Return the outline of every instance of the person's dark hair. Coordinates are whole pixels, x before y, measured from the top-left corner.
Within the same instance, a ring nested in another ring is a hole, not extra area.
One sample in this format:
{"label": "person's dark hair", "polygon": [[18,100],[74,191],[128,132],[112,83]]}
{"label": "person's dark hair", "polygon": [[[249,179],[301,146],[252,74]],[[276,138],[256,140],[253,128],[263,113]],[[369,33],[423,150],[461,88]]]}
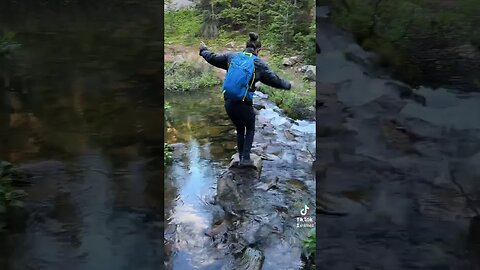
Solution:
{"label": "person's dark hair", "polygon": [[246,48],[258,49],[262,46],[260,41],[259,38],[258,34],[253,32],[250,32],[249,35],[250,39],[246,42]]}

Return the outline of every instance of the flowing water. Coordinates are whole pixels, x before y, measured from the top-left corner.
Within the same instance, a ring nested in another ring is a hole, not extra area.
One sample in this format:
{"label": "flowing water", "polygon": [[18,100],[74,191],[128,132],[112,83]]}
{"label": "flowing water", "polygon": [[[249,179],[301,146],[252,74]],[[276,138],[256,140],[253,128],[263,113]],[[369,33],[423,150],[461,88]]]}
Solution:
{"label": "flowing water", "polygon": [[163,144],[163,108],[161,83],[163,64],[163,51],[161,25],[162,7],[146,1],[124,5],[107,1],[84,1],[80,4],[72,3],[50,3],[5,1],[1,3],[0,14],[1,28],[16,33],[15,40],[22,45],[15,56],[2,66],[2,78],[0,92],[0,160],[7,160],[18,166],[30,175],[31,186],[27,187],[26,209],[29,215],[25,224],[19,224],[0,236],[0,269],[103,269],[159,269],[163,264],[162,246],[163,190],[162,150]]}
{"label": "flowing water", "polygon": [[[226,169],[235,151],[235,130],[225,112],[220,91],[216,88],[193,92],[167,93],[165,98],[171,108],[166,111],[166,142],[173,145],[173,162],[167,167],[166,174],[165,218],[168,222],[165,233],[169,269],[242,269],[232,252],[232,246],[242,245],[242,241],[222,236],[226,232],[218,234],[222,237],[219,242],[205,234],[215,228],[215,221],[222,220],[223,209],[215,201],[214,196],[223,192],[217,189],[217,182]],[[243,207],[239,223],[244,225],[229,228],[241,239],[261,250],[265,257],[262,269],[299,269],[301,264],[300,257],[302,244],[298,241],[306,236],[303,230],[294,228],[293,217],[281,216],[276,209],[280,208],[292,215],[296,212],[293,206],[304,200],[313,206],[315,187],[310,169],[313,156],[308,153],[314,149],[314,122],[304,121],[294,121],[284,116],[274,104],[265,99],[264,95],[258,92],[255,103],[262,106],[257,113],[257,128],[253,152],[269,155],[273,160],[265,160],[260,179],[253,180],[255,186],[278,178],[277,190],[269,191],[251,187],[247,187],[247,195],[241,199]],[[288,192],[286,186],[291,186],[294,178],[300,190],[292,188]],[[234,200],[234,193],[227,193],[226,204]],[[272,236],[272,224],[276,230]],[[239,185],[246,185],[246,180]]]}
{"label": "flowing water", "polygon": [[331,216],[318,216],[317,268],[326,269],[474,269],[470,258],[480,257],[468,248],[469,237],[468,232],[470,219],[478,214],[480,193],[478,164],[480,164],[480,95],[476,93],[466,93],[452,89],[421,87],[415,90],[403,83],[390,78],[387,71],[378,68],[374,65],[376,54],[363,50],[349,34],[335,27],[328,18],[326,8],[320,6],[317,11],[317,42],[322,49],[317,58],[318,73],[317,112],[317,161],[322,169],[317,181],[317,203],[343,215]]}

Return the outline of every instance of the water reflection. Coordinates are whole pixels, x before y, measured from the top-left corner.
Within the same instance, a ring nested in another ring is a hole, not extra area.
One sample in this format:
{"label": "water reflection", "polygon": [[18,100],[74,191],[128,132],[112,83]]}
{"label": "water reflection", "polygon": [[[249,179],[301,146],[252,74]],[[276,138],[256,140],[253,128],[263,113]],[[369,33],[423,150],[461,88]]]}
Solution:
{"label": "water reflection", "polygon": [[342,218],[325,215],[318,215],[319,228],[317,236],[320,240],[317,265],[323,269],[372,267],[386,269],[474,269],[474,265],[469,259],[466,249],[468,223],[476,214],[472,209],[478,208],[465,197],[470,196],[474,202],[479,194],[479,171],[475,170],[480,151],[480,113],[479,108],[480,96],[476,93],[465,93],[452,89],[421,87],[413,89],[403,83],[381,75],[386,71],[376,69],[371,60],[373,55],[359,47],[352,36],[335,27],[328,19],[320,18],[317,22],[317,41],[323,50],[317,58],[318,66],[324,67],[317,77],[323,84],[316,95],[323,105],[317,107],[318,130],[317,161],[322,164],[317,182],[321,187],[318,193],[317,202],[335,211]]}
{"label": "water reflection", "polygon": [[206,89],[193,93],[168,93],[166,99],[171,107],[166,113],[168,126],[165,140],[169,143],[182,143],[184,146],[176,146],[180,150],[174,152],[174,161],[167,171],[166,185],[172,185],[171,190],[176,192],[165,195],[166,215],[169,222],[165,238],[173,243],[173,252],[170,259],[170,266],[174,269],[220,269],[224,257],[218,249],[213,247],[211,238],[204,235],[211,226],[213,215],[211,203],[215,194],[216,180],[220,167],[225,165],[227,161],[234,151],[235,142],[232,127],[223,109],[223,102],[218,96],[217,89]]}
{"label": "water reflection", "polygon": [[[188,149],[182,157],[172,165],[168,172],[168,180],[172,182],[177,191],[175,200],[169,211],[171,213],[168,226],[174,227],[175,249],[178,253],[173,257],[172,262],[173,269],[219,269],[217,268],[208,268],[218,264],[219,257],[218,250],[209,248],[212,244],[211,239],[205,235],[212,222],[212,214],[208,204],[214,196],[217,170],[212,162],[203,158],[202,152],[209,149],[201,146],[198,141],[193,139],[187,145]],[[165,237],[170,240],[172,236]],[[172,198],[165,197],[168,201]],[[178,268],[180,264],[184,268]]]}
{"label": "water reflection", "polygon": [[155,8],[151,0],[126,6],[108,1],[85,1],[80,4],[57,5],[52,2],[40,7],[34,2],[23,1],[15,4],[0,3],[0,22],[3,29],[16,32],[16,41],[23,44],[8,69],[8,84],[5,77],[0,78],[0,160],[9,160],[32,174],[33,185],[28,188],[27,208],[31,214],[24,232],[6,234],[0,247],[0,269],[158,269],[162,264],[163,173],[160,154],[164,138],[161,81],[163,65],[163,36],[160,30],[161,7]]}

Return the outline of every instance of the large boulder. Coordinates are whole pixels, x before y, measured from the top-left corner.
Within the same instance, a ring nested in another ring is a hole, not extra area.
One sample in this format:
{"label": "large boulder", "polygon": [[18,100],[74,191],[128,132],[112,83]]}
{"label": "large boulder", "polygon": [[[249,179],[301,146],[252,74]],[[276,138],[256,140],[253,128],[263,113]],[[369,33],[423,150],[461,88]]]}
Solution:
{"label": "large boulder", "polygon": [[316,79],[316,66],[311,65],[307,65],[305,68],[305,78],[311,81],[315,81]]}
{"label": "large boulder", "polygon": [[302,61],[303,59],[302,60],[301,56],[295,56],[291,57],[288,57],[283,59],[282,61],[282,65],[287,66],[293,66],[298,63]]}
{"label": "large boulder", "polygon": [[[250,154],[251,160],[253,161],[253,165],[251,168],[255,169],[259,171],[261,170],[262,164],[262,158],[259,156],[255,154]],[[237,153],[232,156],[232,160],[229,166],[229,168],[239,168],[239,154]]]}
{"label": "large boulder", "polygon": [[246,247],[243,251],[241,255],[237,260],[238,269],[241,270],[260,270],[262,269],[265,258],[261,250],[256,249],[252,247]]}

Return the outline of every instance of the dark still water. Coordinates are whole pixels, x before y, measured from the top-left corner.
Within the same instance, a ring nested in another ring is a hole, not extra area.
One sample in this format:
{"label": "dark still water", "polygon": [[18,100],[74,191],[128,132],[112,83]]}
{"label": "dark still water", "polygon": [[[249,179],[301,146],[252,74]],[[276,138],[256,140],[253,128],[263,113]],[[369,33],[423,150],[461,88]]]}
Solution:
{"label": "dark still water", "polygon": [[22,45],[10,59],[1,59],[0,108],[0,160],[7,160],[31,174],[32,185],[27,188],[26,208],[29,214],[25,224],[11,225],[7,232],[0,234],[0,269],[159,269],[163,263],[162,247],[163,183],[162,157],[163,135],[163,92],[162,86],[163,58],[162,7],[148,2],[122,4],[118,1],[88,1],[64,3],[14,3],[7,1],[0,5],[0,30],[15,33],[14,40]]}
{"label": "dark still water", "polygon": [[166,142],[173,145],[177,150],[173,153],[174,160],[166,167],[165,180],[165,217],[166,222],[165,237],[167,253],[167,269],[179,270],[198,269],[208,270],[221,269],[223,265],[227,264],[228,259],[221,251],[214,247],[212,240],[204,234],[210,227],[215,215],[215,208],[211,203],[216,193],[216,187],[217,177],[228,163],[235,152],[235,135],[233,126],[225,112],[219,88],[215,87],[191,92],[167,93],[165,99],[168,105],[166,112]]}
{"label": "dark still water", "polygon": [[480,227],[471,221],[477,220],[480,209],[480,120],[480,94],[472,92],[466,92],[453,88],[432,88],[428,86],[413,88],[402,82],[389,78],[388,73],[374,65],[375,54],[362,49],[351,35],[333,25],[329,17],[320,15],[328,13],[326,8],[317,9],[317,41],[322,53],[317,56],[317,66],[322,67],[316,78],[321,84],[316,96],[321,106],[317,106],[317,161],[321,170],[318,179],[317,203],[344,215],[318,215],[317,269],[459,269],[479,269],[480,255],[478,232]]}

